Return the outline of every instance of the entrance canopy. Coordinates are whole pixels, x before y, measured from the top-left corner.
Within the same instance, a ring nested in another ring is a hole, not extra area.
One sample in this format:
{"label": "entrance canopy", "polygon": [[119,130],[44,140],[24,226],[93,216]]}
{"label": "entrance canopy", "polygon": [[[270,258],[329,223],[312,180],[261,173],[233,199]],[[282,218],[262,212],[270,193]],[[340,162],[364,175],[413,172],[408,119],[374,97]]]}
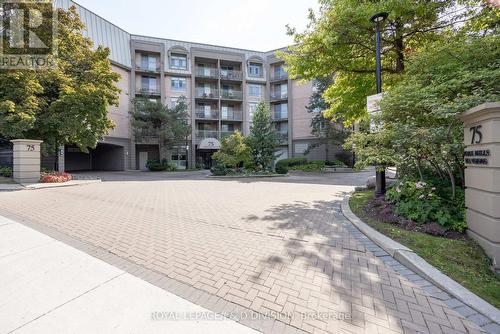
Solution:
{"label": "entrance canopy", "polygon": [[214,138],[205,138],[207,139],[203,139],[198,146],[198,149],[207,150],[218,150],[221,148],[221,144],[219,140]]}

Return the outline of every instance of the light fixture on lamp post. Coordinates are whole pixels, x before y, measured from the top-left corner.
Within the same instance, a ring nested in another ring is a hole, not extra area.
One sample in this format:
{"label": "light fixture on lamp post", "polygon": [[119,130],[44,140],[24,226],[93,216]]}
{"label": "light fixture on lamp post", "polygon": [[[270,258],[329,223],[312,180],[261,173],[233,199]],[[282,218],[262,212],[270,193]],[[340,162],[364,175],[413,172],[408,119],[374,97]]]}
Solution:
{"label": "light fixture on lamp post", "polygon": [[[382,75],[381,52],[381,30],[380,32],[381,25],[387,18],[389,14],[386,12],[382,12],[374,15],[369,20],[374,23],[376,27],[376,76],[377,94],[382,94]],[[378,166],[376,172],[376,196],[381,197],[385,195],[386,189],[386,182],[385,167]]]}

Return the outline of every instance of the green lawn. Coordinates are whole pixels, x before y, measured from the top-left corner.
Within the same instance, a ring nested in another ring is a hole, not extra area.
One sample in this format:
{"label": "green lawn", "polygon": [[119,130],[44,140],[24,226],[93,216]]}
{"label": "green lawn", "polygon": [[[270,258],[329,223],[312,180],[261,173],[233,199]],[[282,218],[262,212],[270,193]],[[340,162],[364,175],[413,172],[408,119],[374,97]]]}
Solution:
{"label": "green lawn", "polygon": [[417,254],[444,273],[496,307],[500,307],[500,275],[490,271],[490,261],[478,244],[467,238],[463,240],[454,240],[406,230],[392,224],[383,223],[368,216],[364,209],[365,205],[374,195],[374,191],[361,191],[354,194],[350,201],[350,206],[353,212],[366,223],[387,236],[411,249]]}

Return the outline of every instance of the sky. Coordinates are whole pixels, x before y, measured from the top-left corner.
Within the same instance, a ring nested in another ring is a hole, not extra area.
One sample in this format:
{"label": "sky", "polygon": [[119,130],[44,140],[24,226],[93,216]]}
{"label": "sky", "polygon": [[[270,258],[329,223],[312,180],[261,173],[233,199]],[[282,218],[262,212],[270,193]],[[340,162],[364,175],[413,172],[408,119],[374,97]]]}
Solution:
{"label": "sky", "polygon": [[309,7],[317,12],[319,6],[316,0],[162,0],[144,0],[140,1],[122,0],[74,0],[79,4],[127,31],[133,34],[143,35],[240,48],[261,51],[269,51],[289,45],[293,42],[292,38],[286,34],[286,25],[289,24],[301,31],[306,27]]}

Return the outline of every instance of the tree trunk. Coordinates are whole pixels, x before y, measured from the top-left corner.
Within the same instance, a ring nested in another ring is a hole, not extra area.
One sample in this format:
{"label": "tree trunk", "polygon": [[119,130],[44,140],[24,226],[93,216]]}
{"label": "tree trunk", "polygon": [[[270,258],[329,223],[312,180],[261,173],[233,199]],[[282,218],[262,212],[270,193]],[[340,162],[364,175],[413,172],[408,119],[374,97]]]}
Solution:
{"label": "tree trunk", "polygon": [[54,149],[55,156],[54,165],[54,171],[57,172],[59,171],[59,145],[57,140],[56,139],[54,146],[55,144]]}
{"label": "tree trunk", "polygon": [[452,199],[453,201],[456,197],[456,180],[452,170],[448,164],[447,165],[447,172],[448,172],[452,187]]}
{"label": "tree trunk", "polygon": [[418,158],[416,158],[416,166],[420,177],[420,181],[424,182],[423,172],[422,174],[420,159]]}
{"label": "tree trunk", "polygon": [[398,17],[395,21],[395,39],[394,43],[396,55],[396,69],[395,69],[397,73],[401,73],[404,71],[405,67],[404,43],[402,32],[403,25]]}

